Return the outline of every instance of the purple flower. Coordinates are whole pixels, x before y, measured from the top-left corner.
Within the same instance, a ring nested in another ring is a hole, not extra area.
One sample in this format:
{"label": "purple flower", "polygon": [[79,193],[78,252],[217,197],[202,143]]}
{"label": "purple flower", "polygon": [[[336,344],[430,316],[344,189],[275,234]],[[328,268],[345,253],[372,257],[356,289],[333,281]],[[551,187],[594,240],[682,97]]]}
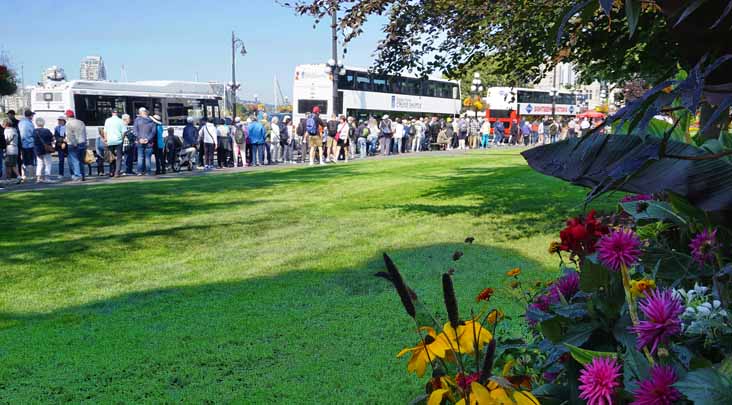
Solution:
{"label": "purple flower", "polygon": [[580,373],[579,381],[581,384],[579,387],[580,393],[579,397],[586,400],[588,405],[609,405],[613,403],[612,399],[615,389],[621,385],[617,380],[620,376],[620,368],[615,359],[608,357],[595,357],[592,361],[584,366]]}
{"label": "purple flower", "polygon": [[670,366],[664,366],[656,364],[651,370],[651,378],[641,382],[637,389],[633,393],[635,399],[630,405],[670,405],[680,401],[682,397],[680,392],[676,388],[671,386],[678,380],[675,370]]}
{"label": "purple flower", "polygon": [[710,264],[714,262],[716,253],[719,248],[719,245],[716,239],[717,228],[710,232],[709,230],[705,229],[694,237],[689,245],[693,259],[702,266],[708,263]]}
{"label": "purple flower", "polygon": [[670,405],[676,403],[681,400],[682,395],[676,388],[672,386],[678,379],[674,370],[671,366],[657,365],[650,370],[650,378],[641,382],[638,387],[634,392],[635,399],[630,405]]}
{"label": "purple flower", "polygon": [[559,297],[545,294],[535,296],[533,303],[529,305],[526,314],[526,318],[529,325],[533,326],[537,324],[539,320],[533,316],[532,311],[548,312],[551,304],[558,302],[558,298]]}
{"label": "purple flower", "polygon": [[624,265],[627,269],[636,263],[641,253],[640,248],[640,240],[632,230],[622,230],[614,231],[600,239],[597,246],[598,258],[604,265],[612,270],[617,271]]}
{"label": "purple flower", "polygon": [[637,344],[638,348],[648,347],[653,355],[655,354],[659,345],[667,343],[670,337],[671,337],[681,332],[681,321],[679,317],[684,311],[684,307],[680,299],[674,296],[671,290],[653,290],[647,293],[647,297],[640,302],[640,308],[647,320],[640,321],[637,326],[631,327],[632,331],[638,334],[638,339]]}
{"label": "purple flower", "polygon": [[634,195],[629,195],[622,198],[620,202],[623,203],[654,200],[653,199],[655,198],[651,195],[649,194],[638,194]]}
{"label": "purple flower", "polygon": [[580,280],[579,275],[576,271],[567,271],[562,277],[561,276],[551,288],[550,293],[552,300],[559,301],[559,292],[567,300],[571,299],[579,290],[579,284]]}

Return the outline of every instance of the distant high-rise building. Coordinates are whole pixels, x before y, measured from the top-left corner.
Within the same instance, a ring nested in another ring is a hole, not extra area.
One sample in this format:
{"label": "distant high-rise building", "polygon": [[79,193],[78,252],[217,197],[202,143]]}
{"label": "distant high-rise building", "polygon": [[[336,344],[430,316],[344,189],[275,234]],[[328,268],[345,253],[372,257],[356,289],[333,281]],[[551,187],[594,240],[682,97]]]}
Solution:
{"label": "distant high-rise building", "polygon": [[80,80],[86,80],[101,81],[107,79],[105,66],[101,56],[88,56],[83,58],[81,62],[80,75]]}

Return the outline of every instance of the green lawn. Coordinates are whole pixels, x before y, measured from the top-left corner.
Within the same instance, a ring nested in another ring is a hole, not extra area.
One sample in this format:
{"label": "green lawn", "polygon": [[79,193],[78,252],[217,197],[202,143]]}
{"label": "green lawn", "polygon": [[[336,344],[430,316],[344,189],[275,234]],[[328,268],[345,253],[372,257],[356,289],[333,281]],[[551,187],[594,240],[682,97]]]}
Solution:
{"label": "green lawn", "polygon": [[[526,280],[545,280],[556,275],[556,261],[545,252],[568,215],[580,212],[584,190],[530,171],[516,151],[358,162],[346,165],[253,172],[158,181],[75,187],[0,195],[0,402],[19,403],[50,402],[129,403],[170,402],[203,403],[403,403],[420,393],[422,382],[406,372],[406,359],[394,358],[399,349],[416,341],[411,320],[404,312],[397,296],[386,282],[371,275],[382,269],[381,252],[389,252],[413,288],[437,310],[441,310],[440,274],[450,267],[456,267],[455,282],[464,313],[482,287],[497,288],[496,302],[511,315],[522,311],[502,290],[508,284],[504,272],[520,265]],[[466,254],[457,264],[450,258],[456,248]],[[462,243],[466,236],[476,237],[473,246]],[[518,319],[510,330],[520,334]]]}

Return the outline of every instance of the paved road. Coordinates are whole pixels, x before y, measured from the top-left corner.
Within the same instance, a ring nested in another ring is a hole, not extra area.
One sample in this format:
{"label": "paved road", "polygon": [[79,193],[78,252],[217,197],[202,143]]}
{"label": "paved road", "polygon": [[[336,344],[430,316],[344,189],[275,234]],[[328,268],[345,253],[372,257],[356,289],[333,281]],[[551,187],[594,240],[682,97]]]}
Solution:
{"label": "paved road", "polygon": [[[42,190],[63,187],[71,187],[100,184],[126,183],[144,181],[153,181],[169,179],[243,172],[263,171],[297,167],[307,167],[307,164],[298,163],[296,164],[284,164],[270,165],[255,167],[242,167],[218,169],[210,171],[196,170],[190,172],[183,168],[180,173],[169,173],[165,175],[151,176],[136,176],[134,175],[115,178],[111,178],[107,176],[95,176],[87,177],[84,182],[73,182],[67,179],[53,183],[28,183],[17,185],[13,183],[1,184],[5,189],[0,189],[0,193]],[[405,158],[412,158],[434,156],[456,156],[465,154],[468,151],[452,150],[450,151],[436,151],[413,153],[407,153],[385,157],[381,155],[367,158],[367,160],[400,159]],[[516,147],[502,147],[497,150],[524,149]],[[337,165],[349,164],[342,161],[336,164]],[[350,162],[359,161],[362,159],[355,159]],[[96,173],[96,167],[93,167],[93,173]],[[487,151],[496,150],[494,147]]]}

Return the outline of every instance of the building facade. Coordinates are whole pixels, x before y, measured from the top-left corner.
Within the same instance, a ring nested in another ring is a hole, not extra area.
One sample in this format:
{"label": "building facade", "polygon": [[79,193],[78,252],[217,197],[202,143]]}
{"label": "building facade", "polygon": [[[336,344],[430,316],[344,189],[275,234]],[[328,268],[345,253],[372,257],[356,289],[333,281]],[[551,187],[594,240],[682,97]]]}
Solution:
{"label": "building facade", "polygon": [[85,80],[100,81],[107,80],[106,69],[103,61],[101,56],[88,56],[83,58],[81,62],[80,75],[80,80]]}

